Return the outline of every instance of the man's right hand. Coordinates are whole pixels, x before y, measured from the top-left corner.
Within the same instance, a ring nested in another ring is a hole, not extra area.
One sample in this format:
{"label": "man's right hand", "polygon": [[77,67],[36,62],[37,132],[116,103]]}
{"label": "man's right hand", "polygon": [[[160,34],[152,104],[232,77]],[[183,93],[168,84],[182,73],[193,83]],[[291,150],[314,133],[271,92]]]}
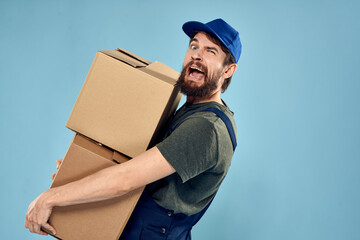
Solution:
{"label": "man's right hand", "polygon": [[[58,170],[60,166],[63,160],[64,159],[60,159],[56,161],[56,163],[57,167],[56,167]],[[54,180],[56,176],[58,171],[54,172],[51,176],[52,180]]]}

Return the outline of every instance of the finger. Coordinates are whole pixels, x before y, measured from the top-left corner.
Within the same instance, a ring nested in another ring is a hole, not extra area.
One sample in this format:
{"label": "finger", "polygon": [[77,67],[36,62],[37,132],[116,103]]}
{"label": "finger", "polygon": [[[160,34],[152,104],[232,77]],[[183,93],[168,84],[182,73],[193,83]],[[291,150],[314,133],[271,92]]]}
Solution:
{"label": "finger", "polygon": [[34,227],[35,231],[34,233],[42,235],[47,235],[49,234],[41,230],[40,225],[37,225],[37,223],[35,229]]}
{"label": "finger", "polygon": [[28,222],[27,217],[25,219],[25,223],[24,224],[25,228],[29,228],[29,226]]}
{"label": "finger", "polygon": [[32,224],[32,222],[30,218],[30,214],[31,216],[30,211],[31,205],[30,203],[29,208],[26,214],[25,219],[25,228],[28,228],[29,230],[29,232]]}
{"label": "finger", "polygon": [[56,235],[56,231],[50,224],[46,223],[42,225],[43,230],[48,230],[46,231],[51,232],[52,235]]}
{"label": "finger", "polygon": [[39,233],[40,231],[40,226],[39,225],[34,223],[33,226],[32,231],[33,229],[33,233]]}
{"label": "finger", "polygon": [[38,234],[46,236],[49,234],[45,232],[40,229],[39,230],[37,233]]}
{"label": "finger", "polygon": [[48,235],[46,232],[42,231],[39,224],[34,223],[32,224],[31,225],[30,232],[42,235]]}
{"label": "finger", "polygon": [[57,172],[55,172],[51,175],[51,179],[54,180],[57,174]]}
{"label": "finger", "polygon": [[34,233],[35,229],[34,231],[35,228],[33,223],[30,223],[29,227],[29,231],[33,233]]}
{"label": "finger", "polygon": [[57,167],[58,170],[62,162],[62,159],[60,159],[56,161]]}
{"label": "finger", "polygon": [[28,228],[30,232],[30,230],[32,224],[28,219],[27,217],[25,220],[25,228]]}

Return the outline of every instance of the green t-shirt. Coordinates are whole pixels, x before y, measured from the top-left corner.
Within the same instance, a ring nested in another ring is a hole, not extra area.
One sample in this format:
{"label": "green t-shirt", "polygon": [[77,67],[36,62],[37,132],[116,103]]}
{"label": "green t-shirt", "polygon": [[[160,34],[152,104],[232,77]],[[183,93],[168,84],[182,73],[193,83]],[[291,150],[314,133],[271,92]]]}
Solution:
{"label": "green t-shirt", "polygon": [[170,123],[171,128],[178,126],[167,138],[157,145],[157,147],[168,162],[173,166],[176,171],[175,173],[148,186],[147,191],[159,205],[176,213],[183,213],[187,215],[192,215],[202,210],[212,199],[215,195],[228,170],[233,154],[233,148],[229,133],[224,122],[215,114],[211,112],[198,112],[204,109],[211,107],[217,108],[224,112],[230,119],[236,132],[235,121],[234,123],[233,114],[227,107],[215,102],[206,102],[208,103],[193,104],[185,103],[178,111]]}

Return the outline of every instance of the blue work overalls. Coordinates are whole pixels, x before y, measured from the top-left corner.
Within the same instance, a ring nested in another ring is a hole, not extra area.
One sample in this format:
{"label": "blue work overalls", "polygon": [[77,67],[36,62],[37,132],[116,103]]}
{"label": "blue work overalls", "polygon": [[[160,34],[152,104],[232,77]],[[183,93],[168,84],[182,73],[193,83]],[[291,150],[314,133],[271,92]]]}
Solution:
{"label": "blue work overalls", "polygon": [[[180,213],[174,214],[173,210],[168,210],[160,206],[147,194],[145,190],[133,212],[119,240],[191,240],[191,229],[200,219],[206,211],[211,203],[211,201],[202,211],[190,216]],[[216,108],[208,108],[201,111],[208,111],[213,112],[223,120],[228,130],[233,146],[234,151],[236,147],[236,137],[230,120],[223,112]],[[168,129],[170,134],[177,126],[172,129]]]}

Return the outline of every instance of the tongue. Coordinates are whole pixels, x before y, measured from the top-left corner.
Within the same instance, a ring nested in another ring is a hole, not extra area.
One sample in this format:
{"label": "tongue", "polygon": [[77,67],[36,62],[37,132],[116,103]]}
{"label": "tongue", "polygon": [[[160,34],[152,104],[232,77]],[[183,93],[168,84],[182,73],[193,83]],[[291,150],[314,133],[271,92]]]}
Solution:
{"label": "tongue", "polygon": [[192,78],[193,76],[196,80],[200,80],[204,77],[204,73],[200,72],[195,70],[195,71],[192,72]]}

